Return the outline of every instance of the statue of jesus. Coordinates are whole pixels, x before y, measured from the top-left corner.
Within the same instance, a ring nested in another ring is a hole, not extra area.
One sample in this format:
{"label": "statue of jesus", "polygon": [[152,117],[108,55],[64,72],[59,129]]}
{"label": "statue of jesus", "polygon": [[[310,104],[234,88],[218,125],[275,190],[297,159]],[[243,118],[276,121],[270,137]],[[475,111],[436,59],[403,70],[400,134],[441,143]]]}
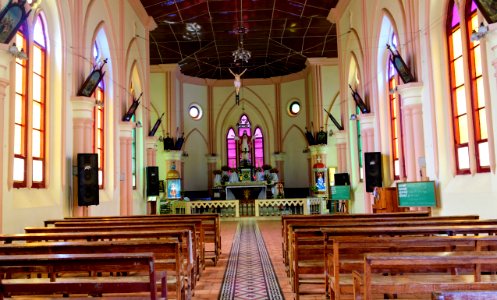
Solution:
{"label": "statue of jesus", "polygon": [[229,69],[230,73],[235,77],[234,83],[235,89],[236,99],[237,99],[236,103],[239,104],[239,93],[241,86],[241,76],[245,73],[247,69],[243,69],[245,70],[241,73],[239,74],[234,73],[231,69]]}

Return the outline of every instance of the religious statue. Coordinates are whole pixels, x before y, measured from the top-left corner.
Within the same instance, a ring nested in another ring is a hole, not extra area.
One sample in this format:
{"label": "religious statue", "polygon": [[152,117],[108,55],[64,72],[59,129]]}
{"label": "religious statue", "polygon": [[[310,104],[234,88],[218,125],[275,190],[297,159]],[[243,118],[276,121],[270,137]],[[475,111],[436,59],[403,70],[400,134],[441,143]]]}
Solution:
{"label": "religious statue", "polygon": [[241,138],[240,155],[241,161],[241,165],[244,166],[249,166],[251,163],[250,157],[251,149],[251,144],[250,137],[246,134],[248,133],[244,132]]}
{"label": "religious statue", "polygon": [[234,73],[231,69],[229,69],[230,73],[235,77],[234,84],[235,87],[236,101],[237,106],[239,103],[239,93],[241,86],[241,76],[245,73],[247,69],[243,69],[245,70],[241,73],[239,74]]}

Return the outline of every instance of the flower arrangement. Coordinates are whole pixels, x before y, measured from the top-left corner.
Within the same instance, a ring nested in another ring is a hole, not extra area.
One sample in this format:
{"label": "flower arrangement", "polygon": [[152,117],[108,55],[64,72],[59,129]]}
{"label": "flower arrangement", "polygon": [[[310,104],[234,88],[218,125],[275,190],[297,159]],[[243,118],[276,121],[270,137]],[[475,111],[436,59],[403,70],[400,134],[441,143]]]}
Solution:
{"label": "flower arrangement", "polygon": [[230,171],[231,168],[229,166],[225,165],[224,164],[221,168],[221,170],[226,172]]}
{"label": "flower arrangement", "polygon": [[255,172],[263,172],[263,168],[261,167],[256,167],[255,170]]}
{"label": "flower arrangement", "polygon": [[263,166],[262,164],[262,168],[264,171],[272,169],[271,165],[268,164],[264,164]]}
{"label": "flower arrangement", "polygon": [[269,184],[270,184],[272,180],[272,176],[269,174],[265,174],[264,178],[268,185]]}
{"label": "flower arrangement", "polygon": [[235,168],[231,168],[230,171],[232,173],[236,173],[237,171],[237,169]]}
{"label": "flower arrangement", "polygon": [[229,181],[229,176],[226,174],[224,174],[223,176],[222,174],[221,183],[223,185],[227,182]]}
{"label": "flower arrangement", "polygon": [[279,170],[276,168],[272,168],[271,170],[270,168],[270,173],[279,173]]}
{"label": "flower arrangement", "polygon": [[218,175],[222,174],[222,171],[218,169],[214,170],[213,169],[213,173],[214,175]]}

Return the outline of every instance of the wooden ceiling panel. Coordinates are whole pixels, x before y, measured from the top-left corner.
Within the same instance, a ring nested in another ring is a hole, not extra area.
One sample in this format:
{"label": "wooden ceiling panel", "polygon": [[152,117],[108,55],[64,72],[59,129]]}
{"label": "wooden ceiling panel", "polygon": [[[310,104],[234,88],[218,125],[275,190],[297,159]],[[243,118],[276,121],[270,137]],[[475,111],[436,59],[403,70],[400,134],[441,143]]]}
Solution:
{"label": "wooden ceiling panel", "polygon": [[[183,73],[190,76],[205,78],[232,78],[229,68],[234,68],[237,73],[247,68],[244,78],[263,78],[290,74],[304,69],[308,57],[337,57],[336,27],[326,19],[330,10],[336,6],[338,0],[166,0],[141,0],[148,14],[154,18],[158,26],[150,35],[150,56],[151,64],[161,64],[178,63]],[[241,46],[243,36],[243,48],[251,52],[251,58],[246,62],[239,60],[235,62],[231,53]],[[243,35],[238,31],[241,26],[245,29]]]}

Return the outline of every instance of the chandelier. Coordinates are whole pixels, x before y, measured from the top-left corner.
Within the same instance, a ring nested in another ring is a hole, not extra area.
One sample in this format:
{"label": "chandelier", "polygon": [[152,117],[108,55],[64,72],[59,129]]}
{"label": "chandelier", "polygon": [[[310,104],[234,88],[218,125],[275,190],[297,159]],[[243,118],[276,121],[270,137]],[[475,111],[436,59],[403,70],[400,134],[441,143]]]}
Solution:
{"label": "chandelier", "polygon": [[242,26],[235,31],[240,34],[240,44],[238,48],[232,52],[232,55],[235,63],[239,60],[244,61],[242,62],[248,63],[248,61],[251,57],[251,51],[244,49],[243,44],[243,36],[245,32],[246,34],[246,28]]}

